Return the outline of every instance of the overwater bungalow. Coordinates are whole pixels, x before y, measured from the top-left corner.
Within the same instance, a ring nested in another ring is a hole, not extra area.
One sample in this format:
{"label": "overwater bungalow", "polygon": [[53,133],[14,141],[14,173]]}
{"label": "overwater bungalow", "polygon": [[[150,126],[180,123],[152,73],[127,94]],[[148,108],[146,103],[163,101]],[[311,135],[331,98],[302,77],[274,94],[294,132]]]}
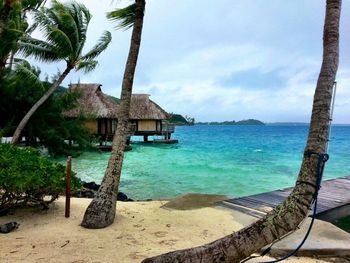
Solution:
{"label": "overwater bungalow", "polygon": [[[70,118],[84,117],[84,124],[91,134],[103,141],[111,141],[115,132],[117,126],[119,105],[116,99],[103,93],[101,89],[102,84],[71,84],[69,88],[76,90],[80,93],[76,107],[63,113],[65,117]],[[162,138],[154,141],[167,143],[176,142],[171,139],[171,135],[174,131],[174,126],[168,123],[169,114],[164,110],[160,106],[150,99],[148,94],[132,94],[130,109],[130,136],[143,136],[144,141],[148,141],[148,136],[159,136]]]}

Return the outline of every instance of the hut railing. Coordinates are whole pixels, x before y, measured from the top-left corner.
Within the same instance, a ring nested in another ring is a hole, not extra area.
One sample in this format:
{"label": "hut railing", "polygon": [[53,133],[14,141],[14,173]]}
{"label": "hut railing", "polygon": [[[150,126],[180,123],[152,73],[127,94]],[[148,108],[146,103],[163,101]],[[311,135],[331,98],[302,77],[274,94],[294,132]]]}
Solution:
{"label": "hut railing", "polygon": [[162,131],[173,133],[175,130],[175,125],[173,124],[167,124],[162,126]]}

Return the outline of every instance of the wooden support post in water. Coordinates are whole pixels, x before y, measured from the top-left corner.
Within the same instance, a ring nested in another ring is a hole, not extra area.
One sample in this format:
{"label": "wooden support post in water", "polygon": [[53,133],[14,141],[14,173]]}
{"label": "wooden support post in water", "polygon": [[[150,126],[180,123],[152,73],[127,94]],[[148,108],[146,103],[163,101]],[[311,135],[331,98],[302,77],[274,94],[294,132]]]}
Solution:
{"label": "wooden support post in water", "polygon": [[67,159],[66,176],[66,195],[65,212],[65,217],[68,218],[70,217],[70,203],[71,185],[71,169],[72,157],[70,156],[69,155]]}

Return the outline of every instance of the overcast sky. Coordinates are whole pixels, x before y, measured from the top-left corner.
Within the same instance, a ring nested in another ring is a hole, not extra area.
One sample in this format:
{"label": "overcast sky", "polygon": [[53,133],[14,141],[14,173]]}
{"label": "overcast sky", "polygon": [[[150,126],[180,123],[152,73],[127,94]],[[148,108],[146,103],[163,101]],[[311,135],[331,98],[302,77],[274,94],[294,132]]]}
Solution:
{"label": "overcast sky", "polygon": [[[194,117],[198,121],[218,121],[254,118],[267,122],[309,122],[312,99],[322,59],[322,36],[325,8],[325,0],[241,0],[147,0],[143,34],[134,85],[134,93],[146,93],[167,111]],[[91,47],[105,29],[113,33],[113,41],[106,52],[100,56],[98,68],[93,72],[85,75],[81,73],[69,75],[65,83],[100,83],[104,93],[119,97],[123,73],[130,42],[131,31],[117,31],[112,23],[105,18],[106,12],[114,9],[126,2],[111,1],[81,0],[90,10],[93,16],[90,24],[87,47]],[[334,117],[335,123],[350,123],[350,1],[343,1],[343,5],[341,21],[340,60],[338,75],[338,89]],[[42,66],[42,72],[51,74],[59,69],[63,71],[64,64]]]}

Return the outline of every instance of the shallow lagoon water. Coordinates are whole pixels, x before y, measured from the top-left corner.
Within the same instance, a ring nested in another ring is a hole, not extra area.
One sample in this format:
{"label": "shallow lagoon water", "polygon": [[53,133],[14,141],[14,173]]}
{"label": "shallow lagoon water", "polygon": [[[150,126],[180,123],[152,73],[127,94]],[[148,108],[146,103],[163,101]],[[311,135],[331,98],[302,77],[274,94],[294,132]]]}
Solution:
{"label": "shallow lagoon water", "polygon": [[[299,170],[308,130],[308,126],[279,126],[268,125],[264,126],[182,126],[176,127],[176,132],[173,137],[179,139],[180,143],[175,145],[166,145],[146,144],[138,142],[132,144],[133,150],[126,153],[122,173],[120,191],[124,192],[133,199],[152,199],[172,197],[188,192],[218,194],[233,196],[240,196],[268,191],[293,185]],[[326,179],[350,175],[350,126],[334,126],[329,150],[330,158],[326,166],[324,177]],[[73,169],[82,180],[101,182],[110,153],[106,152],[86,152],[73,160]]]}

